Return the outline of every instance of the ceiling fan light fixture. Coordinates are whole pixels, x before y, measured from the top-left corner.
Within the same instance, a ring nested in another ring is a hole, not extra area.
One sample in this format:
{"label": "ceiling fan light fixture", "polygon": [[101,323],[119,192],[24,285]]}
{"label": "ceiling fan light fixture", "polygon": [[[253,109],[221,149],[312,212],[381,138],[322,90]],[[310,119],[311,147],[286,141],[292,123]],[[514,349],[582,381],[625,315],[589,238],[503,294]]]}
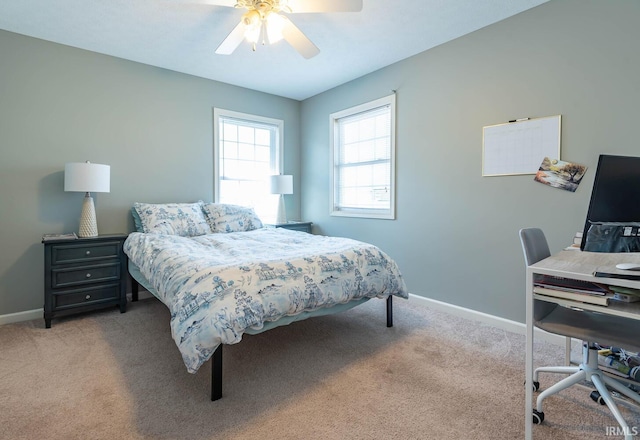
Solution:
{"label": "ceiling fan light fixture", "polygon": [[244,14],[242,18],[242,22],[245,26],[244,36],[247,41],[253,44],[257,43],[260,39],[262,24],[262,20],[259,12],[255,10],[250,10]]}
{"label": "ceiling fan light fixture", "polygon": [[283,39],[283,31],[285,20],[280,14],[274,12],[270,12],[265,16],[264,25],[266,28],[267,37],[269,44],[273,44]]}
{"label": "ceiling fan light fixture", "polygon": [[305,58],[309,59],[317,55],[320,51],[306,35],[290,20],[286,14],[293,13],[348,12],[357,12],[362,10],[363,0],[235,0],[234,4],[229,0],[199,0],[211,4],[223,6],[233,6],[238,9],[247,9],[240,21],[218,47],[215,52],[216,54],[227,55],[232,54],[244,39],[251,43],[254,52],[259,41],[263,45],[275,43],[283,39]]}
{"label": "ceiling fan light fixture", "polygon": [[254,45],[253,49],[255,52],[255,45],[260,39],[261,33],[261,27],[257,27],[255,28],[247,29],[245,33],[245,37],[246,41]]}
{"label": "ceiling fan light fixture", "polygon": [[242,17],[242,21],[246,27],[258,27],[261,23],[261,17],[260,13],[256,10],[248,10]]}

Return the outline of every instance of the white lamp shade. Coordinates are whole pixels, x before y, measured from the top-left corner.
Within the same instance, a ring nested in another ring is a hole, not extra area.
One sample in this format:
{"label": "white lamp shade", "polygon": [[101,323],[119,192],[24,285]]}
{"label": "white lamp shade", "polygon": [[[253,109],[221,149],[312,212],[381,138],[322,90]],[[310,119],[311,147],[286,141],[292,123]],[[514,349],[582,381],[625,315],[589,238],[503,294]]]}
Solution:
{"label": "white lamp shade", "polygon": [[293,175],[274,175],[270,177],[270,190],[271,194],[293,194]]}
{"label": "white lamp shade", "polygon": [[84,163],[69,163],[65,164],[64,191],[87,192],[110,192],[110,165],[97,164],[86,162]]}

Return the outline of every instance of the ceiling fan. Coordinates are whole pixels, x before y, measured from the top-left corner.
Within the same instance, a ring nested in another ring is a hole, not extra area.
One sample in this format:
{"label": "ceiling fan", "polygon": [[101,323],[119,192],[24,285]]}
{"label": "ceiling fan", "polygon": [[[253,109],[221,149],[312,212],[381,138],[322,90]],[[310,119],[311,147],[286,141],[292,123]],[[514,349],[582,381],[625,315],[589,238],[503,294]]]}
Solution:
{"label": "ceiling fan", "polygon": [[251,43],[255,52],[257,43],[266,44],[272,44],[282,39],[288,42],[299,53],[306,59],[312,58],[321,51],[310,40],[285,14],[298,13],[345,12],[358,12],[362,10],[363,0],[206,0],[206,4],[233,7],[247,10],[242,16],[240,22],[217,48],[215,53],[226,55],[233,53],[244,38]]}

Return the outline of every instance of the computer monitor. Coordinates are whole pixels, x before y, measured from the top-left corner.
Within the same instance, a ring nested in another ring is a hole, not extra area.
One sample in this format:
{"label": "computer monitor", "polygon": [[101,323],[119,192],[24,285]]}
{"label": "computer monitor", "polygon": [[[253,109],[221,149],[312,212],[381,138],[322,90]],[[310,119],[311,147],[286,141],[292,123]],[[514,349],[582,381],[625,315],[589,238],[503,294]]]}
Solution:
{"label": "computer monitor", "polygon": [[580,248],[584,250],[588,230],[591,222],[640,222],[640,157],[605,155],[600,155],[596,172]]}

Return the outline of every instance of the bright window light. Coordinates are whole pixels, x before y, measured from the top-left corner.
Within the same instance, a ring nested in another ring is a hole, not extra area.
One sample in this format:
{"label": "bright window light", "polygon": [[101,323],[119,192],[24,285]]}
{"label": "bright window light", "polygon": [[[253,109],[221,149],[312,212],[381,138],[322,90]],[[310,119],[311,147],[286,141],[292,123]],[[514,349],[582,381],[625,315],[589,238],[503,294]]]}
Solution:
{"label": "bright window light", "polygon": [[215,202],[226,203],[252,207],[264,223],[274,223],[277,214],[278,196],[269,193],[269,176],[281,173],[283,128],[283,120],[267,118],[215,108],[214,113],[214,175],[215,179],[214,186]]}
{"label": "bright window light", "polygon": [[331,114],[332,183],[331,196],[331,215],[340,216],[361,217],[391,219],[395,219],[395,94],[372,102]]}

